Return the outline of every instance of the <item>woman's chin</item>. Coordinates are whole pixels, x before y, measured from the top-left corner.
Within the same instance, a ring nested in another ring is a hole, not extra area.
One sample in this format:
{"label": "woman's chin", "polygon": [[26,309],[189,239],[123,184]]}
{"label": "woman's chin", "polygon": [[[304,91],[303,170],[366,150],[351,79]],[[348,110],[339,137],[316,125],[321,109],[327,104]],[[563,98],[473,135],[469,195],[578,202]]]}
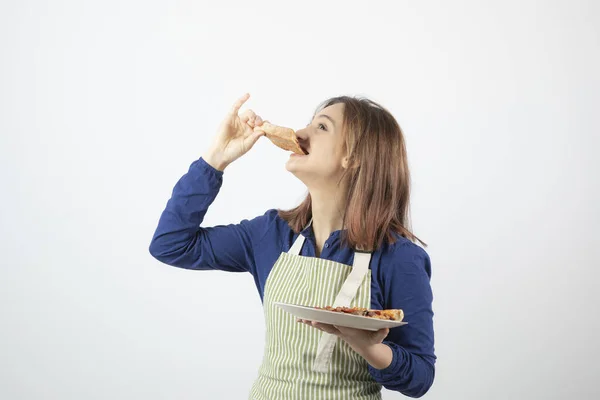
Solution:
{"label": "woman's chin", "polygon": [[287,170],[290,172],[295,173],[302,170],[302,165],[306,158],[306,156],[298,155],[294,153],[292,153],[287,161],[285,165]]}
{"label": "woman's chin", "polygon": [[290,160],[288,160],[285,165],[286,170],[290,172],[295,174],[298,169],[294,162],[290,162]]}

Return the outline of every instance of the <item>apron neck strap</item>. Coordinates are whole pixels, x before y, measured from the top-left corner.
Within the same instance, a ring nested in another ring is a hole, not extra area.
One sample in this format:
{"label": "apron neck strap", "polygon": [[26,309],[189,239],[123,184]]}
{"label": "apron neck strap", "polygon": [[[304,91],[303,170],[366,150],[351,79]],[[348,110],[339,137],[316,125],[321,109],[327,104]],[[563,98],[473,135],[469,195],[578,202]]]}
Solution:
{"label": "apron neck strap", "polygon": [[301,234],[299,234],[292,246],[288,252],[288,254],[297,256],[300,255],[300,252],[305,241],[305,236]]}
{"label": "apron neck strap", "polygon": [[[300,255],[300,252],[305,241],[305,236],[300,233],[296,239],[292,246],[288,252],[288,254],[293,255]],[[302,231],[306,230],[312,223],[312,216],[311,218]]]}

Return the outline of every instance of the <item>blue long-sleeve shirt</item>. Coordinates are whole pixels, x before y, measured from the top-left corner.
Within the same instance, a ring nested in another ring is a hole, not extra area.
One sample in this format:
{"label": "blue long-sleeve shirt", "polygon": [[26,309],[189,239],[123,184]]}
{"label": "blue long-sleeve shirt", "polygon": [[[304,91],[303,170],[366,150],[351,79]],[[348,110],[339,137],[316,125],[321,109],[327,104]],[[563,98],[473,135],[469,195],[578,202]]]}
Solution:
{"label": "blue long-sleeve shirt", "polygon": [[[201,158],[192,163],[187,173],[177,182],[162,214],[150,245],[150,253],[157,259],[169,265],[187,269],[204,270],[219,270],[251,273],[262,300],[267,277],[280,254],[289,250],[297,236],[285,221],[278,216],[277,210],[270,210],[261,216],[235,224],[204,227],[200,226],[209,207],[216,197],[222,184],[223,172],[215,169]],[[428,391],[434,380],[435,365],[432,299],[432,293],[430,284],[431,266],[427,253],[421,247],[400,236],[394,244],[386,244],[372,254],[370,265],[372,272],[371,309],[403,309],[408,325],[391,329],[384,343],[393,350],[392,364],[383,370],[378,370],[369,365],[369,370],[373,378],[387,389],[397,391],[411,397],[420,397]],[[325,243],[320,257],[348,265],[353,265],[354,250],[341,245],[340,230],[332,233]],[[311,226],[302,232],[307,238],[301,252],[302,256],[315,257],[315,239]]]}

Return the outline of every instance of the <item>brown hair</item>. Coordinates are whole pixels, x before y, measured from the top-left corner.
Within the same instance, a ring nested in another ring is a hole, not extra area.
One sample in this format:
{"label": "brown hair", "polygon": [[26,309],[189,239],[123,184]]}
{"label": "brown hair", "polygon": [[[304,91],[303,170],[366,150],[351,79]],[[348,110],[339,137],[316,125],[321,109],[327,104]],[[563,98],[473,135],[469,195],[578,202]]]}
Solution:
{"label": "brown hair", "polygon": [[[409,214],[410,178],[404,136],[398,123],[391,113],[379,104],[369,99],[358,97],[341,96],[328,99],[318,106],[315,114],[326,107],[340,103],[344,103],[344,123],[345,149],[347,153],[349,166],[342,177],[348,183],[346,197],[346,207],[343,214],[344,231],[342,237],[343,242],[351,248],[372,251],[381,247],[384,242],[392,244],[397,240],[393,235],[398,234],[412,241],[427,246],[410,231]],[[294,232],[299,233],[308,223],[312,217],[311,197],[309,193],[304,201],[297,207],[291,210],[279,210],[279,216],[286,221]]]}

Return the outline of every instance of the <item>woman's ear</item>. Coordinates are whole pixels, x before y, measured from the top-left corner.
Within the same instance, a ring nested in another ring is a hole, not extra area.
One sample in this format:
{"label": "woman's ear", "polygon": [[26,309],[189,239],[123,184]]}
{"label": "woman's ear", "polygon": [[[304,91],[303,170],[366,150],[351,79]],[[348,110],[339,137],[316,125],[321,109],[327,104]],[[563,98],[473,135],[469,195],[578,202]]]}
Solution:
{"label": "woman's ear", "polygon": [[344,157],[342,160],[342,166],[344,169],[348,169],[349,167],[353,168],[357,168],[359,165],[359,163],[356,159],[354,162],[350,167],[349,161],[349,157]]}
{"label": "woman's ear", "polygon": [[348,167],[348,157],[344,157],[342,160],[342,167],[345,169],[349,168]]}

